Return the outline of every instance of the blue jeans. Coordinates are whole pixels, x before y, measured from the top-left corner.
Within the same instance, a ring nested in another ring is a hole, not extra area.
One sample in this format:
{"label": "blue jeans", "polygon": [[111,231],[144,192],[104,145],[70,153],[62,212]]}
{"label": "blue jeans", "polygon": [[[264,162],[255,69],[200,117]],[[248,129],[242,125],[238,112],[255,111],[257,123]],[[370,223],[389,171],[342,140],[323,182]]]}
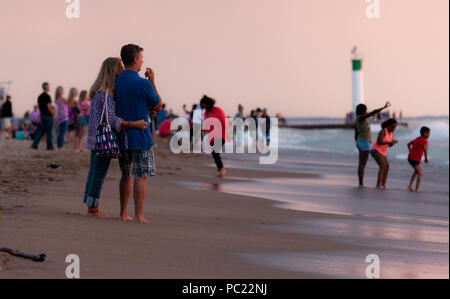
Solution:
{"label": "blue jeans", "polygon": [[53,150],[52,138],[53,128],[53,120],[52,116],[48,115],[42,115],[41,118],[41,123],[40,128],[35,137],[33,142],[32,147],[33,148],[37,149],[41,139],[42,138],[44,134],[46,134],[47,146],[47,150]]}
{"label": "blue jeans", "polygon": [[90,159],[90,166],[85,189],[84,202],[88,207],[93,208],[97,208],[99,204],[99,200],[103,183],[105,178],[107,174],[111,159],[109,158],[104,158],[97,156],[96,152],[92,149]]}
{"label": "blue jeans", "polygon": [[62,148],[64,146],[64,142],[65,134],[67,130],[68,126],[68,122],[66,121],[65,121],[59,124],[59,130],[58,134],[57,143],[58,148]]}

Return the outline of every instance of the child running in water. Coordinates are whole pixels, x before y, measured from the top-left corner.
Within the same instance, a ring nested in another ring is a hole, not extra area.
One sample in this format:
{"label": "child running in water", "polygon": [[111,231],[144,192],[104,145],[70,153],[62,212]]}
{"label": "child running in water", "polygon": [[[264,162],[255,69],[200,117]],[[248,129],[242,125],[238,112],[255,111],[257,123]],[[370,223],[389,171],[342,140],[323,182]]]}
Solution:
{"label": "child running in water", "polygon": [[393,134],[398,124],[395,119],[389,119],[382,123],[382,129],[379,134],[376,142],[372,146],[370,152],[372,156],[376,161],[380,168],[378,174],[378,176],[376,188],[381,189],[385,189],[390,165],[389,164],[386,154],[388,148],[398,143],[398,141],[393,139]]}
{"label": "child running in water", "polygon": [[410,183],[408,187],[408,191],[413,191],[413,185],[414,181],[417,177],[415,192],[419,192],[420,184],[423,177],[423,172],[421,163],[422,157],[425,153],[425,163],[428,163],[428,157],[427,153],[428,147],[428,139],[430,135],[430,129],[427,127],[422,127],[420,131],[421,136],[412,141],[407,144],[409,152],[408,159],[409,164],[413,167],[414,171],[411,177]]}

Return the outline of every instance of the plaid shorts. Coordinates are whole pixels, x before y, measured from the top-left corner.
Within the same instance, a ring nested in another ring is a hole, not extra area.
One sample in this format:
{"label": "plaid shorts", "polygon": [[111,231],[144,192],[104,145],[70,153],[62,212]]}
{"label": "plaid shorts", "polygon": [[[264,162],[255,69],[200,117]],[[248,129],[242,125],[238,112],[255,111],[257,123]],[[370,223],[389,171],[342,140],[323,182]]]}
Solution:
{"label": "plaid shorts", "polygon": [[122,177],[126,178],[130,178],[132,176],[136,178],[141,178],[145,177],[154,176],[156,167],[155,165],[154,154],[152,150],[145,150],[143,151],[122,151],[119,158],[119,162],[122,173]]}

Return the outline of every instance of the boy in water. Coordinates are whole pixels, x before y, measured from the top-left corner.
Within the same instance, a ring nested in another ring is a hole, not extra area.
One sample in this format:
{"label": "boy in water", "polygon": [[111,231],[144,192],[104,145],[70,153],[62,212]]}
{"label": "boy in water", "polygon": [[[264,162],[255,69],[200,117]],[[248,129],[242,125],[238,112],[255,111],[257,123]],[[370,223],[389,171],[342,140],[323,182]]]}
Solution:
{"label": "boy in water", "polygon": [[[430,135],[430,129],[427,127],[422,127],[420,131],[421,136],[412,141],[407,144],[409,152],[408,159],[409,164],[414,168],[414,172],[411,177],[410,183],[407,190],[412,191],[419,192],[420,184],[423,177],[423,172],[421,162],[423,154],[425,154],[425,163],[428,163],[428,157],[427,153],[428,147],[428,139]],[[416,188],[413,191],[413,183],[417,176]]]}

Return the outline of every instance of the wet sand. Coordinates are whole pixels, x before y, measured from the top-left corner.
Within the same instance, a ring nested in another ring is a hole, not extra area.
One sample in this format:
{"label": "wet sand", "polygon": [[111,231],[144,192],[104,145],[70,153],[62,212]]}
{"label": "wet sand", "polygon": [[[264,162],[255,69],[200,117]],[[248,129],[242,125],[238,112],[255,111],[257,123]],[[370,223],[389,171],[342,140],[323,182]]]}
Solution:
{"label": "wet sand", "polygon": [[[45,152],[43,143],[39,151],[29,150],[29,142],[0,140],[0,177],[0,247],[8,247],[34,253],[45,252],[49,258],[43,263],[36,263],[0,253],[0,278],[65,278],[66,255],[77,254],[81,259],[81,278],[302,278],[365,277],[365,257],[372,253],[380,253],[382,277],[409,278],[435,277],[448,278],[448,200],[446,217],[435,229],[424,231],[421,225],[411,219],[407,222],[390,219],[386,222],[374,215],[351,213],[337,209],[343,202],[335,202],[334,208],[319,198],[336,198],[336,194],[346,194],[339,197],[341,201],[358,199],[353,187],[338,183],[347,179],[338,168],[331,166],[326,171],[316,167],[302,167],[303,171],[292,172],[277,166],[267,169],[254,169],[235,159],[227,160],[228,177],[222,180],[215,177],[216,171],[211,157],[204,155],[172,155],[164,141],[156,149],[157,175],[149,180],[145,214],[151,224],[125,223],[118,220],[119,205],[118,186],[120,172],[117,161],[113,161],[103,188],[101,210],[113,218],[105,220],[88,217],[82,201],[89,160],[89,153],[76,154],[68,149],[62,152]],[[289,188],[274,189],[270,192],[263,188],[285,183],[291,186],[290,180],[303,187],[304,193],[297,195],[306,206],[298,207],[299,200],[287,205],[286,196],[276,196],[282,192],[289,193]],[[330,169],[340,187],[333,189],[325,178],[330,174]],[[372,190],[368,190],[365,201],[378,198]],[[50,169],[45,166],[50,163],[62,165],[60,169]],[[410,249],[409,238],[418,243],[417,248]],[[320,208],[311,209],[311,198]],[[423,235],[417,237],[418,225]],[[130,212],[134,209],[131,199]]]}

